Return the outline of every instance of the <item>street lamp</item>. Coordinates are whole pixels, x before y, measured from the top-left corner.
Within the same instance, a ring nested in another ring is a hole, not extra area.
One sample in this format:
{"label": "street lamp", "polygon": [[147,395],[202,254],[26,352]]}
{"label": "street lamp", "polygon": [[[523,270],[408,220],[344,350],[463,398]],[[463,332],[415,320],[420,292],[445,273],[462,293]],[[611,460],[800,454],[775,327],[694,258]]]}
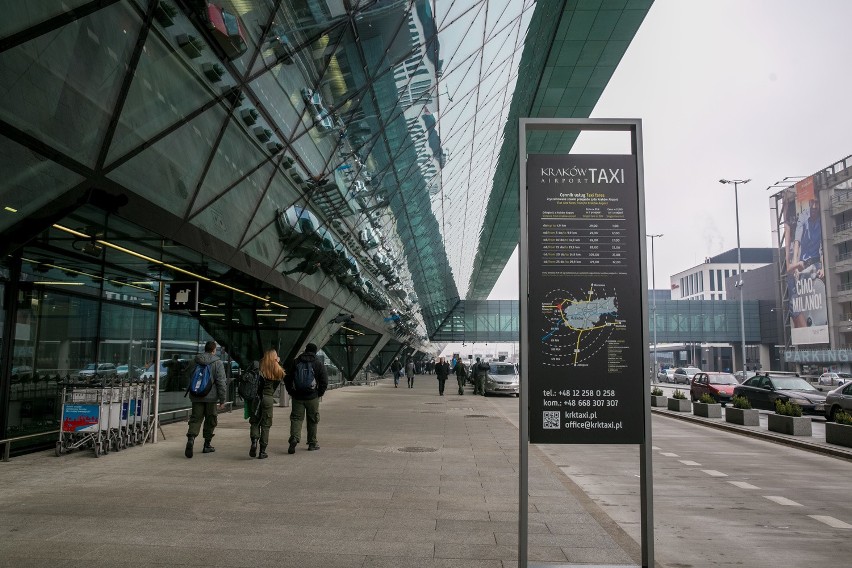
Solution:
{"label": "street lamp", "polygon": [[654,239],[664,236],[661,234],[646,234],[646,237],[651,238],[652,268],[652,282],[653,304],[653,319],[654,325],[653,329],[654,351],[654,369],[653,373],[657,373],[658,366],[657,355],[657,331],[656,308],[655,268],[654,253]]}
{"label": "street lamp", "polygon": [[739,225],[738,206],[738,185],[747,183],[751,181],[750,179],[740,180],[734,180],[720,179],[719,182],[723,184],[734,184],[735,190],[735,206],[737,237],[738,267],[738,278],[735,287],[739,288],[742,349],[743,378],[747,376],[746,353],[746,346],[744,316],[743,291],[743,281],[741,261],[740,229]]}

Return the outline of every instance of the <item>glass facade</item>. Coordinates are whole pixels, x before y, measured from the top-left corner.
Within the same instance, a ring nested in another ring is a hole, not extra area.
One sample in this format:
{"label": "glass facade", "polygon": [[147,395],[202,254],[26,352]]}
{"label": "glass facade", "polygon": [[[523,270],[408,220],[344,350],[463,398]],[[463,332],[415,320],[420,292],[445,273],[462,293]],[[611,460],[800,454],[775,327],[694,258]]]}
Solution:
{"label": "glass facade", "polygon": [[[239,369],[270,345],[290,357],[308,341],[317,342],[341,377],[351,379],[366,365],[381,372],[396,353],[437,353],[441,344],[429,341],[460,300],[489,290],[517,242],[516,164],[515,119],[519,116],[587,116],[651,5],[650,0],[615,6],[527,0],[344,2],[337,0],[179,0],[6,2],[0,32],[0,248],[3,254],[4,340],[0,358],[0,436],[55,429],[57,378],[85,377],[89,367],[101,375],[146,373],[158,359],[179,362],[164,368],[162,412],[183,408],[178,396],[192,355],[203,341],[214,338]],[[166,313],[160,351],[154,345],[160,282],[199,281],[202,304],[196,313]],[[471,329],[512,327],[490,316]],[[334,320],[339,313],[353,316],[344,327]]]}

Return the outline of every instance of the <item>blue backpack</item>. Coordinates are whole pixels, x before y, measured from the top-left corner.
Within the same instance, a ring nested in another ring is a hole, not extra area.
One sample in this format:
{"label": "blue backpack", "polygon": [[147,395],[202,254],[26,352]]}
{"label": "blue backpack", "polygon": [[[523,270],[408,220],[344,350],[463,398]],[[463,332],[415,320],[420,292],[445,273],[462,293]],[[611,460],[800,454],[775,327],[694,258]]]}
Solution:
{"label": "blue backpack", "polygon": [[210,370],[209,365],[202,364],[198,363],[193,371],[189,385],[186,393],[196,397],[204,397],[208,395],[212,389],[213,385],[213,381]]}
{"label": "blue backpack", "polygon": [[296,365],[296,371],[294,379],[294,390],[302,392],[308,392],[316,390],[317,386],[314,374],[314,367],[312,362],[298,361]]}

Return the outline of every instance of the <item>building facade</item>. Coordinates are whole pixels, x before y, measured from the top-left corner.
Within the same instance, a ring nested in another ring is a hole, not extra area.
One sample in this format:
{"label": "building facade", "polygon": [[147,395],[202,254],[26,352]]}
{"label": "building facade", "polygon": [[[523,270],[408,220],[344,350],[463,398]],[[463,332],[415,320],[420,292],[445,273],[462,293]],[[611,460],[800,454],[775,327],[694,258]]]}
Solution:
{"label": "building facade", "polygon": [[[737,275],[739,266],[737,249],[733,249],[712,257],[708,257],[703,264],[691,268],[671,276],[671,300],[723,300],[728,299],[728,291],[726,281],[730,276]],[[741,248],[741,263],[743,272],[771,264],[773,260],[773,250],[769,248]]]}

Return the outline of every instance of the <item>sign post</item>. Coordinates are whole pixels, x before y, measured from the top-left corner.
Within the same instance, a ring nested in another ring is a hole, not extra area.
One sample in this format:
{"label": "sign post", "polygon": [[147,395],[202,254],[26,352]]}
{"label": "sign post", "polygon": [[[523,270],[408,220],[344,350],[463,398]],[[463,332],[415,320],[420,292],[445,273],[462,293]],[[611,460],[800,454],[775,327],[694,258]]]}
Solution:
{"label": "sign post", "polygon": [[[650,363],[647,336],[648,314],[641,129],[640,120],[582,119],[521,119],[519,132],[521,237],[520,248],[521,399],[519,511],[519,567],[527,568],[528,443],[585,444],[640,444],[642,566],[653,566],[653,543],[650,392],[645,373]],[[574,131],[592,130],[625,132],[631,135],[631,155],[526,154],[527,131]]]}

